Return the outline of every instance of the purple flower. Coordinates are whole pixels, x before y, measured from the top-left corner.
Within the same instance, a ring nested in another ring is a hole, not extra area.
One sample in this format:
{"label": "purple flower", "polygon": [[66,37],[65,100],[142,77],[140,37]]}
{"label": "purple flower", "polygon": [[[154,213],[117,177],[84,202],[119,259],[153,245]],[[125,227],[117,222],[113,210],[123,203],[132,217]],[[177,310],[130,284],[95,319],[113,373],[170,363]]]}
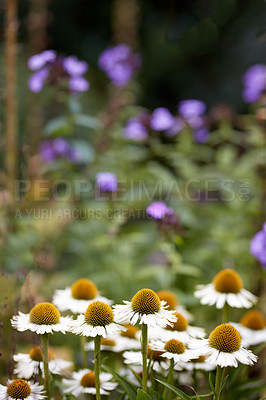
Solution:
{"label": "purple flower", "polygon": [[242,81],[244,86],[243,93],[243,98],[245,102],[249,103],[253,103],[259,100],[262,93],[266,88],[266,65],[261,64],[257,64],[250,67],[243,76]]}
{"label": "purple flower", "polygon": [[193,99],[189,99],[191,100],[185,100],[180,102],[178,106],[178,110],[180,115],[186,119],[189,120],[189,118],[194,117],[200,116],[204,114],[206,110],[206,106],[205,103],[199,100]]}
{"label": "purple flower", "polygon": [[181,118],[177,117],[175,117],[174,120],[174,122],[170,129],[169,129],[165,131],[164,130],[164,134],[169,137],[175,136],[177,134],[184,128],[184,123]]}
{"label": "purple flower", "polygon": [[167,130],[171,129],[174,124],[175,120],[174,116],[173,116],[167,108],[160,107],[160,108],[155,109],[151,117],[150,125],[153,130],[160,131]]}
{"label": "purple flower", "polygon": [[98,62],[99,68],[104,71],[115,86],[123,86],[127,84],[131,79],[134,73],[139,67],[141,63],[141,57],[137,54],[133,53],[130,47],[124,44],[121,44],[116,46],[108,48],[101,53]]}
{"label": "purple flower", "polygon": [[63,138],[56,138],[53,142],[53,149],[56,155],[59,156],[63,157],[67,156],[70,149],[70,147],[67,141]]}
{"label": "purple flower", "polygon": [[117,191],[118,187],[118,184],[116,175],[110,172],[100,172],[102,173],[98,173],[96,176],[97,187],[102,191],[107,192],[113,192]]}
{"label": "purple flower", "polygon": [[48,63],[54,62],[56,58],[56,52],[52,50],[47,50],[43,52],[32,56],[28,59],[28,68],[34,71],[39,70],[45,66]]}
{"label": "purple flower", "polygon": [[63,65],[66,72],[71,76],[78,76],[82,75],[86,73],[88,69],[88,64],[84,61],[80,61],[74,56],[68,56],[70,57],[66,57],[63,61]]}
{"label": "purple flower", "polygon": [[266,267],[266,222],[265,222],[261,231],[257,232],[250,242],[250,253],[264,266],[262,267]]}
{"label": "purple flower", "polygon": [[55,160],[56,159],[56,155],[53,149],[53,142],[48,140],[44,141],[40,144],[40,154],[44,162],[51,162]]}
{"label": "purple flower", "polygon": [[148,206],[146,210],[147,214],[151,216],[155,219],[163,219],[165,216],[174,214],[173,213],[173,209],[168,207],[165,202],[161,201],[156,201],[158,202],[153,202]]}
{"label": "purple flower", "polygon": [[70,148],[67,156],[68,161],[74,164],[76,164],[80,162],[81,160],[81,155],[79,149],[75,148]]}
{"label": "purple flower", "polygon": [[123,131],[123,136],[127,139],[135,140],[136,141],[140,141],[146,139],[148,135],[148,131],[146,127],[143,123],[141,116],[137,117],[130,118],[127,122],[126,125]]}
{"label": "purple flower", "polygon": [[86,92],[89,88],[89,82],[82,76],[88,69],[88,64],[84,61],[80,61],[74,56],[65,57],[59,56],[52,50],[48,50],[38,54],[37,54],[29,58],[28,65],[31,70],[35,71],[29,79],[28,85],[30,90],[36,93],[41,91],[44,84],[47,84],[53,86],[60,84],[64,88],[66,87],[66,83],[72,93],[76,94],[80,92]]}
{"label": "purple flower", "polygon": [[200,128],[195,130],[194,133],[194,140],[198,143],[204,143],[208,141],[210,134],[209,130],[207,128],[203,127]]}

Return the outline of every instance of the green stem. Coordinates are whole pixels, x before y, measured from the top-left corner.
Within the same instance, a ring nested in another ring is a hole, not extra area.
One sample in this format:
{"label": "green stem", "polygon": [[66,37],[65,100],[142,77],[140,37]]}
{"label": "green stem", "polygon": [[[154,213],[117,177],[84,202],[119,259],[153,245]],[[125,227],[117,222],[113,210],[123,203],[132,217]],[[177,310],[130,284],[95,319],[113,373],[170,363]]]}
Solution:
{"label": "green stem", "polygon": [[217,365],[216,373],[215,390],[214,399],[216,400],[220,400],[220,396],[221,386],[223,375],[224,369],[222,367],[218,366]]}
{"label": "green stem", "polygon": [[44,371],[44,384],[46,392],[47,400],[50,400],[50,381],[49,370],[48,361],[49,363],[48,348],[49,338],[48,333],[44,333],[46,334],[41,335],[41,345],[43,361]]}
{"label": "green stem", "polygon": [[101,400],[100,391],[100,352],[101,340],[101,336],[97,335],[94,340],[94,360],[95,378],[96,396],[96,400]]}
{"label": "green stem", "polygon": [[82,360],[82,366],[83,368],[87,368],[87,354],[85,348],[87,342],[86,337],[87,336],[81,336],[80,339],[81,352]]}
{"label": "green stem", "polygon": [[226,303],[228,302],[226,302],[223,308],[222,313],[222,317],[223,321],[221,322],[226,323],[229,321],[229,305]]}
{"label": "green stem", "polygon": [[[173,385],[173,379],[174,363],[174,359],[170,359],[170,366],[168,374],[167,383]],[[163,397],[165,399],[171,399],[171,393],[167,387],[164,388]]]}
{"label": "green stem", "polygon": [[147,356],[148,336],[148,327],[145,323],[141,325],[142,329],[142,363],[143,367],[142,376],[142,388],[144,392],[147,392]]}

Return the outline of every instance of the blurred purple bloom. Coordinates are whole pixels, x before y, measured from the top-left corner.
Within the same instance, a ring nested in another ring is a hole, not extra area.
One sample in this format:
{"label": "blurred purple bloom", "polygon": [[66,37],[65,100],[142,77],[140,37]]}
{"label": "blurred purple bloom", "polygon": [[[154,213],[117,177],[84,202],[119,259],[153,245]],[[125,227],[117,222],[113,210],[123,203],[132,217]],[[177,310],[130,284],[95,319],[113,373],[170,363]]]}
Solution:
{"label": "blurred purple bloom", "polygon": [[70,147],[67,141],[63,138],[56,138],[53,142],[53,149],[56,155],[59,156],[67,156],[68,153],[70,149]]}
{"label": "blurred purple bloom", "polygon": [[253,256],[264,266],[262,267],[266,267],[266,222],[265,222],[261,231],[257,232],[253,238],[252,239],[250,245],[250,251]]}
{"label": "blurred purple bloom", "polygon": [[199,100],[193,99],[189,99],[191,100],[185,100],[180,102],[178,106],[178,110],[180,115],[186,119],[188,120],[189,118],[199,116],[204,114],[206,110],[206,106],[205,103]]}
{"label": "blurred purple bloom", "polygon": [[127,84],[131,79],[134,73],[139,67],[141,64],[141,59],[139,55],[132,52],[131,48],[125,44],[121,44],[116,46],[108,48],[101,53],[98,62],[99,68],[103,70],[107,75],[114,85],[119,86],[123,86]]}
{"label": "blurred purple bloom", "polygon": [[161,131],[170,129],[174,124],[175,123],[175,119],[174,117],[167,108],[160,107],[160,108],[155,109],[151,117],[150,125],[152,129],[156,130],[157,131]]}
{"label": "blurred purple bloom", "polygon": [[89,88],[90,86],[88,81],[84,78],[80,76],[76,76],[69,79],[69,89],[73,92],[86,92]]}
{"label": "blurred purple bloom", "polygon": [[52,50],[47,50],[43,52],[32,56],[28,59],[28,68],[34,71],[39,70],[44,67],[47,63],[55,61],[56,57],[56,52]]}
{"label": "blurred purple bloom", "polygon": [[194,138],[196,142],[200,143],[204,143],[208,141],[210,134],[209,130],[207,128],[203,127],[200,128],[195,130],[194,133]]}
{"label": "blurred purple bloom", "polygon": [[243,76],[242,81],[244,86],[243,93],[243,98],[245,102],[249,103],[253,103],[258,101],[262,93],[266,88],[266,65],[261,64],[257,64],[250,67]]}
{"label": "blurred purple bloom", "polygon": [[28,85],[30,90],[36,93],[41,91],[45,83],[52,86],[59,84],[66,88],[66,81],[71,92],[75,94],[89,90],[89,82],[82,76],[88,69],[88,64],[84,61],[80,61],[74,56],[65,57],[59,56],[52,50],[48,50],[38,54],[37,54],[29,58],[28,65],[30,69],[36,71],[29,79]]}
{"label": "blurred purple bloom", "polygon": [[71,76],[78,76],[82,75],[86,73],[88,69],[88,64],[84,61],[80,61],[74,56],[68,56],[70,57],[66,57],[63,61],[63,65],[66,72]]}
{"label": "blurred purple bloom", "polygon": [[117,191],[118,185],[116,175],[110,172],[101,172],[96,175],[96,180],[98,188],[102,191],[108,192],[112,192]]}
{"label": "blurred purple bloom", "polygon": [[170,137],[174,136],[180,132],[184,127],[184,123],[181,118],[177,117],[175,117],[174,120],[174,122],[170,129],[167,130],[163,133],[167,136]]}
{"label": "blurred purple bloom", "polygon": [[49,72],[47,68],[43,68],[38,71],[34,73],[33,73],[29,79],[28,85],[30,90],[35,93],[37,93],[41,91],[43,87],[44,83],[47,78],[49,74]]}
{"label": "blurred purple bloom", "polygon": [[48,140],[44,141],[40,144],[40,154],[44,162],[51,162],[55,160],[56,159],[56,155],[53,149],[53,142]]}
{"label": "blurred purple bloom", "polygon": [[79,163],[81,159],[81,155],[79,149],[75,148],[72,148],[71,150],[70,148],[67,156],[68,161],[73,163],[76,164],[74,163]]}
{"label": "blurred purple bloom", "polygon": [[168,207],[165,202],[161,201],[156,201],[158,202],[154,202],[149,205],[146,210],[147,214],[151,216],[155,219],[161,219],[168,215],[172,215],[173,213],[173,209]]}
{"label": "blurred purple bloom", "polygon": [[144,124],[143,123],[141,117],[133,117],[128,120],[125,127],[123,131],[123,136],[127,139],[135,140],[136,141],[140,141],[146,139],[148,135],[148,131]]}

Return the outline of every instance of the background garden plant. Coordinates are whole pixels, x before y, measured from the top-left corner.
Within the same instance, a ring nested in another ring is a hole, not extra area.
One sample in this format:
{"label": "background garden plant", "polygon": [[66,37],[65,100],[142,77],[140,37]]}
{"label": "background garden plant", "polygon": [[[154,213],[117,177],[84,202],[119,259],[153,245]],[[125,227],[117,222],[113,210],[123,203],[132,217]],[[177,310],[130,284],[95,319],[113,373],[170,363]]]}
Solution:
{"label": "background garden plant", "polygon": [[[223,8],[213,1],[214,10],[200,0],[194,5],[150,5],[134,0],[103,2],[103,14],[99,16],[99,5],[94,5],[96,25],[81,22],[88,9],[81,1],[74,14],[71,3],[64,5],[44,1],[41,5],[33,0],[26,6],[21,2],[11,0],[5,3],[6,36],[2,80],[5,84],[2,98],[2,146],[0,206],[1,217],[0,232],[1,379],[0,399],[63,399],[71,395],[118,399],[263,399],[265,395],[265,216],[266,137],[265,132],[265,63],[260,40],[256,46],[257,54],[245,51],[231,63],[238,69],[234,76],[223,65],[217,73],[218,54],[226,54],[226,39],[231,26],[241,26],[240,14],[248,12],[248,7],[228,0]],[[74,36],[81,38],[79,46],[72,38],[67,45],[60,35],[60,24],[63,19]],[[255,0],[258,22],[250,18],[249,33],[258,25],[263,11]],[[209,71],[211,90],[202,67]],[[178,34],[183,16],[186,30]],[[21,362],[27,355],[31,369]],[[249,50],[253,43],[246,41],[242,47]],[[113,29],[111,33],[101,29],[105,24]],[[77,14],[83,28],[77,28]],[[229,44],[233,50],[239,49],[236,44]]]}

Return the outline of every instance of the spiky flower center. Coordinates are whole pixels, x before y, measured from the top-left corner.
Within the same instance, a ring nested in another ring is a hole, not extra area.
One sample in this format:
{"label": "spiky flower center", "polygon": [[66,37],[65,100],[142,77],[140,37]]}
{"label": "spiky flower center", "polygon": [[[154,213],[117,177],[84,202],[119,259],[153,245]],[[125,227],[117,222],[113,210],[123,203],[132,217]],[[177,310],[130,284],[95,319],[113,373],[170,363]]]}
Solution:
{"label": "spiky flower center", "polygon": [[51,325],[58,324],[60,321],[60,315],[61,317],[59,310],[52,304],[48,302],[43,302],[45,303],[40,303],[36,305],[31,309],[29,314],[30,318],[30,322],[39,325]]}
{"label": "spiky flower center", "polygon": [[188,325],[188,321],[187,320],[182,314],[176,312],[173,314],[177,317],[177,321],[173,323],[172,322],[172,326],[168,325],[166,327],[167,330],[176,331],[182,332],[187,330]]}
{"label": "spiky flower center", "polygon": [[17,379],[13,381],[12,381],[8,387],[7,390],[8,397],[9,396],[14,399],[24,399],[28,397],[31,393],[31,389],[30,386],[25,380],[21,379]]}
{"label": "spiky flower center", "polygon": [[185,346],[182,342],[175,339],[170,339],[170,340],[166,342],[164,347],[165,351],[176,354],[183,354],[185,351]]}
{"label": "spiky flower center", "polygon": [[225,323],[216,327],[211,333],[209,337],[209,342],[210,346],[220,351],[220,352],[224,352],[231,353],[236,351],[240,349],[241,343],[241,337],[239,333],[235,327],[227,323]]}
{"label": "spiky flower center", "polygon": [[161,301],[165,301],[168,306],[169,306],[169,310],[173,310],[177,307],[178,303],[178,300],[176,296],[173,292],[166,290],[162,290],[156,293]]}
{"label": "spiky flower center", "polygon": [[153,361],[157,361],[159,362],[164,360],[165,358],[166,357],[162,357],[163,352],[162,351],[152,350],[148,345],[147,350],[147,357],[152,359]]}
{"label": "spiky flower center", "polygon": [[131,325],[126,325],[124,326],[128,329],[125,331],[121,331],[120,335],[124,337],[127,337],[131,339],[136,339],[136,334],[139,330],[139,328],[135,326]]}
{"label": "spiky flower center", "polygon": [[93,372],[89,372],[82,376],[80,383],[82,387],[95,387],[95,373]]}
{"label": "spiky flower center", "polygon": [[[30,358],[34,361],[41,362],[43,360],[42,355],[42,351],[40,347],[41,346],[36,346],[31,349],[29,354]],[[48,352],[49,360],[51,360],[55,359],[54,353],[49,348]]]}
{"label": "spiky flower center", "polygon": [[246,327],[253,330],[261,330],[265,328],[265,318],[263,314],[260,311],[256,310],[251,310],[249,311],[243,315],[240,321],[241,324]]}
{"label": "spiky flower center", "polygon": [[113,346],[111,347],[115,346],[116,343],[115,340],[104,338],[102,336],[101,340],[101,344],[107,346]]}
{"label": "spiky flower center", "polygon": [[87,324],[94,326],[105,326],[111,324],[113,321],[113,312],[110,306],[104,302],[98,301],[93,301],[88,307],[85,313],[85,320]]}
{"label": "spiky flower center", "polygon": [[149,289],[142,289],[136,293],[133,297],[131,301],[132,308],[134,312],[138,312],[140,314],[154,314],[158,312],[159,312],[161,305],[160,300],[158,296],[153,290]]}
{"label": "spiky flower center", "polygon": [[81,300],[92,300],[97,296],[98,292],[98,290],[95,284],[90,280],[82,278],[74,282],[71,287],[72,295],[73,298]]}
{"label": "spiky flower center", "polygon": [[223,293],[239,293],[243,287],[243,282],[241,278],[237,272],[231,269],[225,269],[221,271],[214,277],[213,282],[213,284],[216,290],[217,291]]}
{"label": "spiky flower center", "polygon": [[200,356],[194,359],[189,360],[194,363],[204,363],[206,359],[206,356]]}

